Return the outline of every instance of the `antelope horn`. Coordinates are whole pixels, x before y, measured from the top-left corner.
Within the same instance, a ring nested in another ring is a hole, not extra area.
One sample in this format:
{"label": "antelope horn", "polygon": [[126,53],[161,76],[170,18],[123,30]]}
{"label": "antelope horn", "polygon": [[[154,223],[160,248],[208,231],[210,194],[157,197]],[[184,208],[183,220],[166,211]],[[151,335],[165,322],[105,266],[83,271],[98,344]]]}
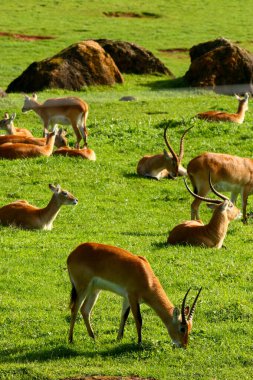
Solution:
{"label": "antelope horn", "polygon": [[198,292],[197,296],[196,296],[192,306],[189,313],[188,320],[188,321],[192,321],[194,312],[195,312],[196,305],[197,301],[202,289],[202,286]]}
{"label": "antelope horn", "polygon": [[166,126],[164,130],[164,139],[166,144],[174,159],[178,162],[179,160],[177,155],[173,149],[168,141],[167,136],[166,137],[167,130],[169,126]]}
{"label": "antelope horn", "polygon": [[205,197],[199,196],[199,195],[194,193],[189,187],[187,183],[185,178],[183,178],[185,185],[187,189],[190,193],[192,195],[196,198],[200,199],[200,200],[215,204],[219,204],[222,202],[219,200],[213,199]]}
{"label": "antelope horn", "polygon": [[229,198],[224,195],[220,193],[214,188],[212,183],[211,180],[211,172],[209,172],[209,184],[211,189],[213,193],[223,200],[229,200]]}
{"label": "antelope horn", "polygon": [[190,127],[191,128],[186,129],[182,136],[180,140],[180,149],[178,158],[179,162],[181,162],[183,158],[184,152],[184,139],[186,134],[189,130],[193,128],[194,125]]}
{"label": "antelope horn", "polygon": [[181,309],[182,323],[184,325],[186,325],[187,324],[185,312],[185,304],[187,296],[191,288],[191,286],[186,293],[183,300]]}

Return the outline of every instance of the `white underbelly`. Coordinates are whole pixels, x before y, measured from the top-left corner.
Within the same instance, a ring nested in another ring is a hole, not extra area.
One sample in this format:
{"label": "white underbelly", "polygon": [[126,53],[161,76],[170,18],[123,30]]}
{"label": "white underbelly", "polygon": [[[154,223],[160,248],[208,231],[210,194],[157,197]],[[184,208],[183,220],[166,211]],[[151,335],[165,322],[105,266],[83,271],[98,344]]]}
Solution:
{"label": "white underbelly", "polygon": [[226,192],[237,193],[237,194],[241,192],[242,186],[238,184],[235,184],[223,181],[219,181],[221,182],[217,182],[214,186],[214,188],[220,192]]}
{"label": "white underbelly", "polygon": [[55,115],[50,118],[50,124],[52,125],[59,124],[63,125],[67,125],[71,124],[70,120],[68,119],[70,118],[68,118],[63,115]]}
{"label": "white underbelly", "polygon": [[90,286],[95,289],[107,290],[117,294],[123,297],[127,297],[127,293],[126,289],[117,284],[114,283],[103,279],[99,277],[94,277],[91,281]]}

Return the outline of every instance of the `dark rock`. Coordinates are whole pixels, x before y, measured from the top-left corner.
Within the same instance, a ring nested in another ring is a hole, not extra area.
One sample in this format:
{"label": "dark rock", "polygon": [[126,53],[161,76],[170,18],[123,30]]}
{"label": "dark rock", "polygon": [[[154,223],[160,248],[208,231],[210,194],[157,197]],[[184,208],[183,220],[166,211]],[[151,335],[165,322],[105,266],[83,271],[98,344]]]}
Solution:
{"label": "dark rock", "polygon": [[29,92],[40,91],[47,88],[60,88],[70,90],[80,90],[83,86],[98,85],[110,85],[123,82],[123,78],[110,55],[109,56],[99,44],[92,40],[86,40],[70,46],[52,57],[39,62],[33,62],[20,76],[10,83],[6,91],[9,92]]}
{"label": "dark rock", "polygon": [[119,99],[121,101],[136,101],[137,99],[135,97],[131,96],[124,96]]}
{"label": "dark rock", "polygon": [[227,40],[223,39],[217,39],[219,40],[210,41],[190,48],[191,64],[189,69],[184,76],[185,81],[191,86],[196,87],[205,87],[214,89],[216,92],[229,94],[238,93],[253,92],[253,88],[252,84],[253,80],[253,57],[250,53]]}
{"label": "dark rock", "polygon": [[110,54],[119,69],[122,73],[145,74],[151,74],[158,73],[165,74],[173,78],[175,77],[168,68],[157,58],[149,51],[142,47],[138,46],[133,43],[126,42],[122,41],[116,41],[104,39],[96,40],[103,48],[106,52]]}

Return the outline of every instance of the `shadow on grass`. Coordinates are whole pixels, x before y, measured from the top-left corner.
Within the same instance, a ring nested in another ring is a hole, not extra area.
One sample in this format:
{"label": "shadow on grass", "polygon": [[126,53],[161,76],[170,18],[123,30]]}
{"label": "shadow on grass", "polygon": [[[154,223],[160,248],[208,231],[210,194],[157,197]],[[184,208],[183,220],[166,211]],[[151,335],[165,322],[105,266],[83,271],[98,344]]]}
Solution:
{"label": "shadow on grass", "polygon": [[59,360],[82,356],[82,357],[91,359],[95,358],[99,355],[104,358],[111,357],[117,357],[126,355],[129,356],[129,353],[133,353],[138,352],[145,350],[153,350],[153,345],[148,343],[140,345],[136,343],[127,343],[118,345],[111,349],[108,348],[100,350],[99,349],[87,351],[72,347],[69,347],[62,345],[55,348],[35,351],[31,352],[25,352],[21,354],[17,352],[21,349],[5,350],[1,350],[0,353],[1,361],[5,363],[13,363],[42,362]]}
{"label": "shadow on grass", "polygon": [[155,91],[173,89],[180,90],[185,89],[183,90],[189,89],[188,84],[185,82],[183,77],[178,77],[180,78],[170,79],[163,79],[155,81],[151,81],[144,84],[141,84],[141,86],[148,87],[152,90]]}
{"label": "shadow on grass", "polygon": [[138,232],[128,231],[123,231],[125,232],[121,232],[120,234],[126,236],[138,236],[136,237],[145,236],[151,236],[155,237],[162,236],[165,234],[160,233],[160,234],[156,232],[157,233],[148,232],[142,233],[144,232],[140,232],[136,231]]}

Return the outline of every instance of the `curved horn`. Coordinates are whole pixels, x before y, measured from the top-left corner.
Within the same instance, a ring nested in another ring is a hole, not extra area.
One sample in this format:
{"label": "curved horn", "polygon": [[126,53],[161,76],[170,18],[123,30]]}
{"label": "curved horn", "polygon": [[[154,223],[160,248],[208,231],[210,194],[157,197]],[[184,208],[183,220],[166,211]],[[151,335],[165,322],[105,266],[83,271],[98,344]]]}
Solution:
{"label": "curved horn", "polygon": [[197,301],[202,289],[202,286],[198,292],[197,296],[196,296],[192,306],[189,313],[188,320],[188,321],[192,321],[194,312],[195,312],[196,305]]}
{"label": "curved horn", "polygon": [[180,140],[180,149],[178,158],[179,162],[181,162],[183,158],[184,152],[184,139],[186,134],[189,130],[193,128],[194,125],[192,126],[184,131],[184,132]]}
{"label": "curved horn", "polygon": [[196,194],[190,189],[187,183],[185,178],[183,178],[185,185],[187,189],[190,193],[192,195],[196,198],[200,199],[200,200],[215,204],[220,204],[221,202],[220,200],[216,200],[214,199],[203,197]]}
{"label": "curved horn", "polygon": [[185,312],[185,304],[187,296],[191,288],[191,286],[186,293],[183,300],[181,309],[182,323],[182,324],[186,325],[187,324]]}
{"label": "curved horn", "polygon": [[167,139],[166,132],[167,134],[167,130],[169,126],[166,126],[164,130],[164,139],[167,146],[173,157],[176,161],[178,161],[178,157],[177,155],[169,143]]}
{"label": "curved horn", "polygon": [[211,180],[211,172],[209,172],[209,184],[211,189],[213,193],[223,200],[229,200],[229,198],[224,195],[220,193],[214,188],[212,183]]}

